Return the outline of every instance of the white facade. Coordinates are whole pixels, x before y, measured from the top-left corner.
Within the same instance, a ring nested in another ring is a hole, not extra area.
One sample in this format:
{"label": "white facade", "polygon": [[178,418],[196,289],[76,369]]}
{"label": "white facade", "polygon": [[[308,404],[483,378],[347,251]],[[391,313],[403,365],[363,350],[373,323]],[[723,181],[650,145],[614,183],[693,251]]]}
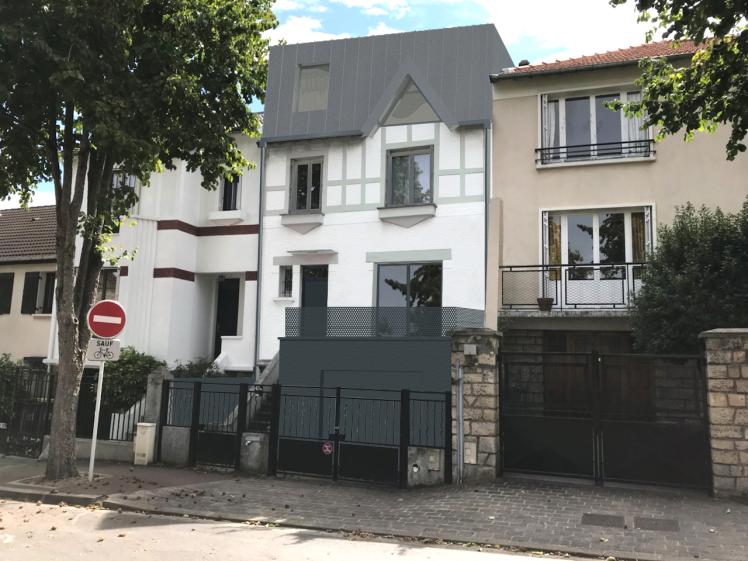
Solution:
{"label": "white facade", "polygon": [[[330,139],[268,144],[265,158],[264,205],[259,360],[270,360],[278,349],[278,338],[284,335],[286,306],[301,306],[301,265],[328,264],[328,306],[376,306],[376,269],[378,264],[436,262],[442,263],[442,305],[484,310],[485,197],[486,174],[485,149],[486,129],[478,127],[450,129],[441,122],[381,127],[366,138]],[[387,188],[388,150],[432,147],[433,211],[419,215],[421,205],[384,210]],[[289,214],[293,162],[311,158],[322,160],[321,212],[309,214]],[[291,297],[280,297],[280,265],[294,267]],[[392,210],[402,215],[394,219],[387,214]]]}

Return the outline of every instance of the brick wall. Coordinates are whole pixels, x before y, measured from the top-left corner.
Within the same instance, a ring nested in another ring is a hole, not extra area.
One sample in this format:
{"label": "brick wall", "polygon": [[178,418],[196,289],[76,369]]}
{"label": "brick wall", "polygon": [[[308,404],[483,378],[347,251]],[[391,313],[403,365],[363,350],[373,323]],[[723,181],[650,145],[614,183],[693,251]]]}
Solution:
{"label": "brick wall", "polygon": [[[464,447],[464,480],[489,479],[496,477],[498,461],[499,428],[498,409],[499,390],[497,360],[497,355],[499,348],[499,336],[497,332],[489,329],[458,330],[452,334],[452,364],[462,364],[464,393],[463,405],[465,442]],[[453,393],[453,406],[452,419],[457,419],[456,403],[457,393],[456,369],[452,371]],[[457,451],[456,432],[456,421],[453,421],[453,450]],[[456,456],[453,465],[457,467]]]}
{"label": "brick wall", "polygon": [[737,495],[748,495],[748,363],[746,355],[748,351],[748,329],[717,329],[701,333],[700,337],[705,340],[706,352],[712,464],[713,472],[713,487],[715,494],[724,496]]}

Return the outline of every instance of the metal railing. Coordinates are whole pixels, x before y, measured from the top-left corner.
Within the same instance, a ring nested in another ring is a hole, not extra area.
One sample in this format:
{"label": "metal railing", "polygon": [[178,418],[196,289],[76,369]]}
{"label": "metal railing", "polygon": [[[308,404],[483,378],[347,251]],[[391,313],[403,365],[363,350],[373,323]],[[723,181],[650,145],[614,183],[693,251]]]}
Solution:
{"label": "metal railing", "polygon": [[623,158],[649,158],[655,154],[654,141],[649,139],[624,141],[590,144],[544,147],[536,149],[536,164],[543,165],[572,162]]}
{"label": "metal railing", "polygon": [[438,337],[447,335],[450,331],[460,328],[482,327],[484,323],[484,312],[479,310],[455,307],[295,307],[285,310],[285,337]]}
{"label": "metal railing", "polygon": [[540,265],[513,265],[500,267],[502,305],[503,309],[531,309],[543,311],[555,311],[567,309],[625,309],[631,306],[643,284],[642,275],[648,263],[638,262],[614,264]]}

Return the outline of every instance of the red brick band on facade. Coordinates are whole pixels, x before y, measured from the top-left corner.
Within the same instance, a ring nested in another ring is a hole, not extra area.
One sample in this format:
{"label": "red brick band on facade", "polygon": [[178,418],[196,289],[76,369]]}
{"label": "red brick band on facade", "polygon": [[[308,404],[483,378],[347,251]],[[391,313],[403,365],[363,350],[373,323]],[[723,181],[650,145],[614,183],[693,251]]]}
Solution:
{"label": "red brick band on facade", "polygon": [[245,235],[256,234],[259,232],[259,225],[255,224],[225,225],[227,226],[208,226],[198,227],[180,220],[162,220],[157,222],[157,230],[177,230],[184,233],[195,236]]}

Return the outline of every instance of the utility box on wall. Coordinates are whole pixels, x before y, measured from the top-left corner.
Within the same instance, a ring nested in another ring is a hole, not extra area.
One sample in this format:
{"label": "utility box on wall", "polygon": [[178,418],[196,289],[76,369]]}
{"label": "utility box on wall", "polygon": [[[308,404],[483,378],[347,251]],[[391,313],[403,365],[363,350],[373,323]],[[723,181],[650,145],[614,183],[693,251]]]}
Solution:
{"label": "utility box on wall", "polygon": [[148,465],[154,461],[155,453],[156,427],[156,423],[138,423],[134,441],[134,465]]}

